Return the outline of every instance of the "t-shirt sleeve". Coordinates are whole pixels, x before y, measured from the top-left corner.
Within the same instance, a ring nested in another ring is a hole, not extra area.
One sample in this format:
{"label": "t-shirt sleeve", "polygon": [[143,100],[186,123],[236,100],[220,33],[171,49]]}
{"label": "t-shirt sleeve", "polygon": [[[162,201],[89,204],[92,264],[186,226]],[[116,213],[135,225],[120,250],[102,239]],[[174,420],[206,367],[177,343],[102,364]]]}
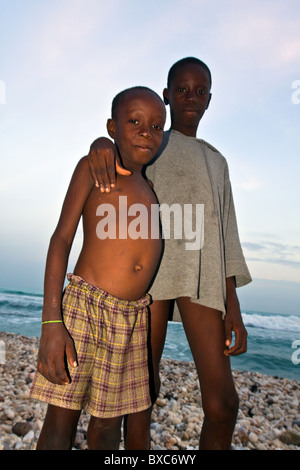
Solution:
{"label": "t-shirt sleeve", "polygon": [[250,283],[252,279],[245,260],[242,249],[239,237],[236,215],[228,167],[227,163],[226,161],[224,172],[224,195],[223,218],[224,253],[225,257],[225,266],[226,278],[229,277],[235,276],[236,280],[236,286],[240,287]]}

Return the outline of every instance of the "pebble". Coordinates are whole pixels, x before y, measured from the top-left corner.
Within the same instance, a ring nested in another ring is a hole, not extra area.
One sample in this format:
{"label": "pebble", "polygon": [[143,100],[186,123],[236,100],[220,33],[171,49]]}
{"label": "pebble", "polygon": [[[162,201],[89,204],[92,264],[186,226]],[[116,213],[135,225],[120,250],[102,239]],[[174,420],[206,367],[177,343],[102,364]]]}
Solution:
{"label": "pebble", "polygon": [[31,430],[23,437],[23,442],[26,443],[31,443],[34,438],[34,432],[35,431]]}
{"label": "pebble", "polygon": [[300,446],[300,433],[299,433],[292,431],[284,431],[279,437],[280,440],[284,443],[289,444],[293,444],[297,446]]}
{"label": "pebble", "polygon": [[253,444],[256,444],[258,441],[258,435],[253,432],[250,432],[248,437],[250,442]]}
{"label": "pebble", "polygon": [[[240,406],[232,442],[232,450],[300,450],[300,381],[268,376],[253,372],[233,371],[233,375],[240,400]],[[34,450],[42,427],[47,405],[31,399],[30,390],[35,371],[39,342],[38,338],[32,338],[0,332],[0,341],[4,340],[6,347],[6,363],[0,365],[0,450]],[[204,417],[198,379],[193,363],[171,360],[163,358],[161,362],[161,391],[153,410],[151,428],[151,450],[197,450]],[[79,421],[74,448],[83,450],[87,449],[86,434],[89,421],[89,414],[83,410]],[[119,449],[124,449],[123,440]]]}
{"label": "pebble", "polygon": [[12,426],[12,432],[18,436],[25,436],[32,428],[32,426],[30,422],[26,421],[20,421],[22,422],[17,422],[16,424]]}
{"label": "pebble", "polygon": [[4,411],[4,413],[7,419],[12,420],[14,419],[15,415],[14,411],[12,409],[8,408],[9,409],[5,408]]}

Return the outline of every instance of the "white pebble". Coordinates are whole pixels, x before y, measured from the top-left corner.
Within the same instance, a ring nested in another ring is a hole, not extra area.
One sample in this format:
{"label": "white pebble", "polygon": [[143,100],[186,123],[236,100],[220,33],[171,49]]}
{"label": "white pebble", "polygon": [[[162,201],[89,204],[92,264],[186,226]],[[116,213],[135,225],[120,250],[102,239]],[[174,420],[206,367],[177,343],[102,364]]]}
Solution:
{"label": "white pebble", "polygon": [[14,419],[15,415],[14,411],[12,409],[8,408],[7,407],[4,411],[5,414],[7,418],[11,420]]}
{"label": "white pebble", "polygon": [[34,432],[35,431],[31,430],[23,437],[23,442],[28,443],[32,441],[34,437]]}
{"label": "white pebble", "polygon": [[250,432],[249,435],[249,441],[254,444],[257,443],[258,439],[258,437],[254,432]]}

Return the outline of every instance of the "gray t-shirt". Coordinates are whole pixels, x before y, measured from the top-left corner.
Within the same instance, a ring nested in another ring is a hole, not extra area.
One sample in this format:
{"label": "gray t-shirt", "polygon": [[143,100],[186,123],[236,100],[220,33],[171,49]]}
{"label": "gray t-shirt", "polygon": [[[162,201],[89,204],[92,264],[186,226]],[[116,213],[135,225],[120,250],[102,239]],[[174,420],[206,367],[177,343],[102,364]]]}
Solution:
{"label": "gray t-shirt", "polygon": [[[160,206],[161,218],[168,219],[168,209],[175,213],[175,220],[171,219],[170,228],[163,222],[164,242],[164,251],[158,271],[150,290],[153,300],[174,299],[184,296],[199,304],[219,310],[225,315],[226,285],[226,277],[235,276],[237,288],[252,281],[241,248],[238,232],[227,163],[224,157],[214,148],[202,140],[186,136],[176,131],[165,132],[165,137],[168,141],[166,147],[154,162],[146,168],[146,175],[153,184]],[[175,226],[175,232],[171,229]]]}

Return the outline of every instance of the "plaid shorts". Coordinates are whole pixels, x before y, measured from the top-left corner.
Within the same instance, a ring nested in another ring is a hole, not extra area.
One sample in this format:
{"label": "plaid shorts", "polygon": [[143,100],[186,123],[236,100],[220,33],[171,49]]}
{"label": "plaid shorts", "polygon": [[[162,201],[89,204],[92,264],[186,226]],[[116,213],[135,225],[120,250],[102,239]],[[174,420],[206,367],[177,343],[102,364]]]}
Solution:
{"label": "plaid shorts", "polygon": [[149,382],[147,339],[148,335],[148,307],[151,298],[148,294],[142,299],[135,301],[122,300],[115,297],[95,286],[91,285],[78,276],[69,273],[68,278],[69,282],[65,290],[63,298],[63,317],[64,323],[74,341],[77,354],[78,368],[69,368],[71,383],[66,385],[57,385],[48,381],[37,371],[31,391],[31,397],[56,406],[69,409],[79,410],[86,408],[91,415],[101,418],[115,417],[144,410],[151,406]]}

